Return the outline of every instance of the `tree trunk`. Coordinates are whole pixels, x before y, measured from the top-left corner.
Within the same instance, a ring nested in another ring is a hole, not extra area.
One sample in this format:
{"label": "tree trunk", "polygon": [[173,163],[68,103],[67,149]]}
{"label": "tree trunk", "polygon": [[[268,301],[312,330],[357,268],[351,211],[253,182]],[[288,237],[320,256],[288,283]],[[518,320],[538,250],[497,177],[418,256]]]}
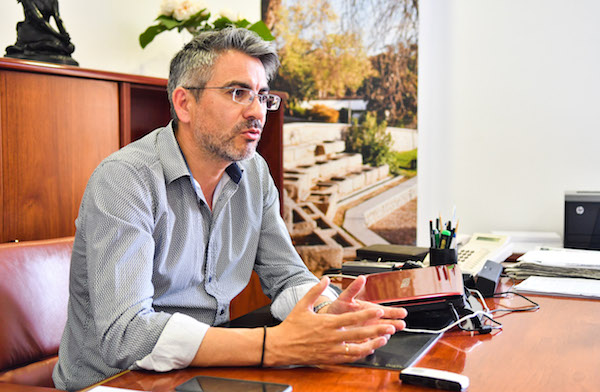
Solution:
{"label": "tree trunk", "polygon": [[272,30],[277,20],[277,15],[280,8],[281,8],[282,0],[261,0],[261,17],[262,21],[266,24],[269,29]]}

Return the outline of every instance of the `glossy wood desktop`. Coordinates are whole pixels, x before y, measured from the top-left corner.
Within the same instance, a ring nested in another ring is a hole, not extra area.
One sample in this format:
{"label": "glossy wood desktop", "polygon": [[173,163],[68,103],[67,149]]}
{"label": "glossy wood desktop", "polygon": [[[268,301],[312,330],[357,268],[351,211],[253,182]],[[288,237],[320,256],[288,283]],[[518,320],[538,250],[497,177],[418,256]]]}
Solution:
{"label": "glossy wood desktop", "polygon": [[[598,391],[600,385],[600,301],[592,300],[529,295],[528,297],[540,304],[540,309],[534,312],[499,314],[495,318],[503,324],[503,329],[487,335],[452,330],[447,333],[414,365],[459,373],[470,377],[469,391],[512,391]],[[323,366],[284,369],[232,368],[213,368],[191,369],[162,373],[130,371],[106,381],[103,385],[121,388],[160,392],[173,391],[176,386],[196,375],[205,375],[291,384],[294,392],[349,391],[430,391],[434,389],[403,385],[398,378],[399,372],[395,371],[347,366]],[[515,296],[507,298],[487,299],[489,308],[522,308],[530,306],[525,300]],[[504,281],[500,290],[508,288],[508,282]]]}

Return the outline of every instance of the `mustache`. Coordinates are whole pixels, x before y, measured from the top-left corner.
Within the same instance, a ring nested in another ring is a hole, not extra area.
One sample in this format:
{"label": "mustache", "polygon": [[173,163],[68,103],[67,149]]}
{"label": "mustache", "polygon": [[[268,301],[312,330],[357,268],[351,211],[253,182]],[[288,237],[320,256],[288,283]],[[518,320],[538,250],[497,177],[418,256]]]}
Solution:
{"label": "mustache", "polygon": [[235,132],[240,132],[250,128],[256,128],[260,130],[262,133],[263,127],[263,125],[261,120],[255,119],[251,119],[253,120],[248,120],[240,123],[234,128]]}

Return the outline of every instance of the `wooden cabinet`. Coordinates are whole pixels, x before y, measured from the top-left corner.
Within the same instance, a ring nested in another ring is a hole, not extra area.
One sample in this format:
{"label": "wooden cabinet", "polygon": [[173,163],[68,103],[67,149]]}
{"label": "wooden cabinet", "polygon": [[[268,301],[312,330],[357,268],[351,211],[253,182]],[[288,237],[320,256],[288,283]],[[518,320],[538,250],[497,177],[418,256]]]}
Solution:
{"label": "wooden cabinet", "polygon": [[[170,118],[165,79],[98,71],[8,58],[0,59],[0,242],[42,239],[74,235],[75,229],[74,223],[87,180],[101,160],[122,146],[141,137],[156,128],[167,124]],[[282,155],[282,133],[283,115],[281,110],[270,114],[259,149],[268,162],[277,186],[282,189],[283,176]]]}
{"label": "wooden cabinet", "polygon": [[142,136],[156,127],[166,124],[170,118],[164,79],[89,70],[75,67],[59,66],[36,62],[2,58],[0,62],[0,133],[1,143],[0,166],[0,184],[1,218],[0,242],[52,238],[73,235],[75,231],[74,223],[88,178],[100,161],[123,145]]}

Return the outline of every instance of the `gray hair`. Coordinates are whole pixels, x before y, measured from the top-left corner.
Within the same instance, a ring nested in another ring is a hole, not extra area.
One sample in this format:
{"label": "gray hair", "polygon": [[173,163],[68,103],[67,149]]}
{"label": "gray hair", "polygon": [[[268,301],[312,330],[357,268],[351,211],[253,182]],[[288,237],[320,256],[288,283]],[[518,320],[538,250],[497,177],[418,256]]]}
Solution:
{"label": "gray hair", "polygon": [[[203,32],[197,35],[178,52],[171,61],[167,90],[172,119],[176,127],[178,119],[172,100],[173,91],[180,86],[205,87],[213,72],[213,66],[219,56],[229,50],[235,50],[260,60],[266,71],[267,81],[271,80],[275,75],[280,63],[273,43],[265,41],[255,33],[245,28],[228,28],[220,30]],[[195,94],[196,100],[200,94]]]}

